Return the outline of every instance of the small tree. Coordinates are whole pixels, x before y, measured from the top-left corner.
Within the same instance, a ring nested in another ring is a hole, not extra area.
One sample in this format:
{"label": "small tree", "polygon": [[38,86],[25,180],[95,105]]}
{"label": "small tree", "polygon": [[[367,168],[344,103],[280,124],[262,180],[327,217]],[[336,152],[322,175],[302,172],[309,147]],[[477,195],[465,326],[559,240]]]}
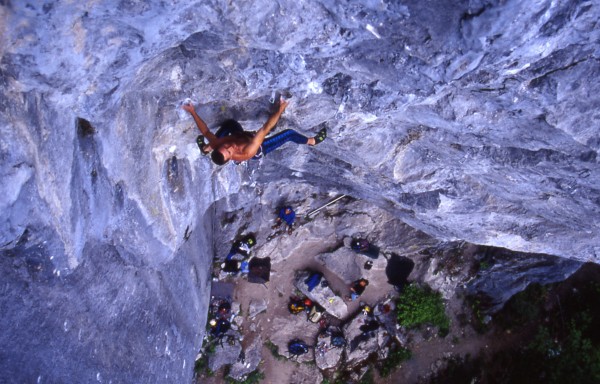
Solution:
{"label": "small tree", "polygon": [[440,336],[444,336],[448,333],[450,322],[448,317],[446,316],[444,304],[440,293],[432,290],[427,286],[421,287],[413,283],[407,286],[397,302],[397,319],[400,325],[409,328],[416,328],[424,324],[429,324],[438,327]]}

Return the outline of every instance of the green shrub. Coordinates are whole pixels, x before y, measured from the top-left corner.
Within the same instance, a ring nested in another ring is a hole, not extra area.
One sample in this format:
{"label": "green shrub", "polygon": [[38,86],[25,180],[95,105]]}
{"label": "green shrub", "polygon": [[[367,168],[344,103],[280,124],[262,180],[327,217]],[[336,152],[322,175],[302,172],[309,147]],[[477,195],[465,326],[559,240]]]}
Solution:
{"label": "green shrub", "polygon": [[214,371],[213,373],[208,366],[208,356],[204,353],[203,356],[197,360],[195,362],[194,371],[197,376],[203,376],[210,377],[214,375]]}
{"label": "green shrub", "polygon": [[577,320],[572,320],[567,330],[567,335],[561,340],[546,327],[540,326],[534,339],[523,353],[524,358],[530,362],[529,369],[535,372],[542,372],[548,383],[563,383],[567,382],[580,383],[600,383],[600,352],[589,337],[583,336],[591,325],[586,317],[587,313],[582,313]]}
{"label": "green shrub", "polygon": [[545,301],[548,290],[548,288],[539,284],[530,284],[526,289],[514,295],[505,305],[507,309],[511,314],[510,319],[498,319],[507,328],[512,327],[534,321],[539,318],[542,312],[542,306]]}
{"label": "green shrub", "polygon": [[416,328],[425,324],[429,324],[438,327],[440,335],[444,336],[448,333],[450,323],[448,318],[445,313],[445,307],[440,293],[432,291],[428,286],[420,287],[415,284],[410,284],[404,290],[397,302],[397,319],[400,325],[409,328]]}

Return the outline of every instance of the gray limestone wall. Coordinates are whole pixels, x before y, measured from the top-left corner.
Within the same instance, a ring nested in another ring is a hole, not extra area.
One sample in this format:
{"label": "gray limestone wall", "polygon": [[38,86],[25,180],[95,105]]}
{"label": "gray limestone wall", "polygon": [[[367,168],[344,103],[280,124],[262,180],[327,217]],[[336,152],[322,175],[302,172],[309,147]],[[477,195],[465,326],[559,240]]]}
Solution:
{"label": "gray limestone wall", "polygon": [[[438,240],[461,240],[519,251],[549,254],[568,259],[597,262],[600,252],[599,96],[599,5],[593,1],[357,1],[251,1],[113,1],[97,2],[36,2],[6,1],[0,3],[0,213],[0,267],[3,278],[0,287],[0,369],[2,382],[188,382],[204,330],[211,260],[223,247],[223,233],[232,230],[221,215],[231,207],[253,204],[265,185],[302,183],[363,199]],[[214,167],[196,148],[197,129],[180,106],[189,97],[212,129],[228,117],[238,119],[248,131],[258,129],[269,115],[269,99],[277,90],[292,97],[278,129],[292,128],[311,136],[326,125],[330,139],[314,148],[288,146],[255,163]]]}

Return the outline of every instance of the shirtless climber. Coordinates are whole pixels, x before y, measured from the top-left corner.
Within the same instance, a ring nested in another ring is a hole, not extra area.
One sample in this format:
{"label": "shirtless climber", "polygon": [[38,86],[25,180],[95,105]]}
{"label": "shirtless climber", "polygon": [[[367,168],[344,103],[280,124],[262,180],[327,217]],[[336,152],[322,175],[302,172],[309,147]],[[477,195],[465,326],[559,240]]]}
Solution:
{"label": "shirtless climber", "polygon": [[281,98],[277,110],[257,132],[245,132],[237,121],[231,120],[224,122],[216,134],[211,133],[206,124],[197,114],[193,105],[185,104],[181,107],[190,113],[202,134],[208,141],[203,154],[213,150],[211,156],[213,162],[218,165],[222,165],[231,160],[240,162],[254,158],[259,158],[278,148],[285,143],[290,141],[300,144],[307,144],[313,146],[323,141],[327,134],[325,128],[321,129],[315,137],[308,138],[291,129],[285,130],[266,139],[267,134],[274,128],[288,105],[288,101]]}

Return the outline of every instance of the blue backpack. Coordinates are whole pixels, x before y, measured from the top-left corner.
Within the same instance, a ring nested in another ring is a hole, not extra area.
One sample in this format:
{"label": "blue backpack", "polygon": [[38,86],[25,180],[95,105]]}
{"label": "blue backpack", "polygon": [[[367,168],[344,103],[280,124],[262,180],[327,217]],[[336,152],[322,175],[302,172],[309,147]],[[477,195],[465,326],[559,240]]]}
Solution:
{"label": "blue backpack", "polygon": [[307,344],[302,341],[298,339],[293,339],[288,345],[288,350],[291,355],[299,356],[304,354],[308,352],[309,348]]}

